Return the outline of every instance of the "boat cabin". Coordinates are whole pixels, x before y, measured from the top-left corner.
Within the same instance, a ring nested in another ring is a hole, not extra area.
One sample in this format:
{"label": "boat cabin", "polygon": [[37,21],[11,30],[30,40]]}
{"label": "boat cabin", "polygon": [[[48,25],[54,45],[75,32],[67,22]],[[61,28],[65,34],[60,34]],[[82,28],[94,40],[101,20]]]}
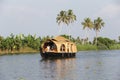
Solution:
{"label": "boat cabin", "polygon": [[61,36],[59,36],[55,37],[56,38],[46,40],[42,45],[42,51],[43,53],[47,52],[60,53],[76,53],[77,51],[77,49],[75,43],[71,42],[70,40],[65,38]]}

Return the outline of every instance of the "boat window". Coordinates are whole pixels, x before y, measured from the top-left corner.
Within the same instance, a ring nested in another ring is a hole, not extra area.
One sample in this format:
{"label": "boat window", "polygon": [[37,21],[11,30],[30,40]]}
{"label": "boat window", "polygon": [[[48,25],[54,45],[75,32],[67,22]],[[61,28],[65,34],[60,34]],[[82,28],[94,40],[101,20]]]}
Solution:
{"label": "boat window", "polygon": [[60,48],[60,51],[65,51],[65,45],[63,43]]}
{"label": "boat window", "polygon": [[44,48],[46,52],[57,51],[57,49],[56,45],[52,42],[47,42],[44,44]]}

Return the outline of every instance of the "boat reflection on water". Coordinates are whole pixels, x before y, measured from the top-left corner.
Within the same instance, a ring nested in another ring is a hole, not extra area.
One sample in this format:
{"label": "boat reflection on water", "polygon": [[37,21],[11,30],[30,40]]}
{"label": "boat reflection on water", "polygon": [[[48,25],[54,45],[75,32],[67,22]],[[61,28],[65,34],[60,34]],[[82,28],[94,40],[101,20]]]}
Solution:
{"label": "boat reflection on water", "polygon": [[73,80],[77,80],[75,78],[77,77],[75,76],[77,75],[73,74],[76,68],[76,60],[75,59],[77,58],[67,58],[63,59],[52,59],[42,60],[42,61],[44,65],[42,68],[43,68],[44,72],[44,78],[48,79],[47,78],[50,80],[64,80],[69,78],[69,79]]}

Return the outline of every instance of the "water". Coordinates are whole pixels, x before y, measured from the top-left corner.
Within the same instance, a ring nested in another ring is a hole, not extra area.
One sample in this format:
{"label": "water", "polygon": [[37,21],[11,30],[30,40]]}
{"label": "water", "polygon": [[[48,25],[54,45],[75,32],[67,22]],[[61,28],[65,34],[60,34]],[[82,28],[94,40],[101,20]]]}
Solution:
{"label": "water", "polygon": [[110,51],[82,51],[78,53],[77,52],[76,58],[62,59],[46,60],[42,60],[40,55],[38,54],[30,54],[10,55],[0,56],[0,80],[120,80],[120,50],[114,50]]}

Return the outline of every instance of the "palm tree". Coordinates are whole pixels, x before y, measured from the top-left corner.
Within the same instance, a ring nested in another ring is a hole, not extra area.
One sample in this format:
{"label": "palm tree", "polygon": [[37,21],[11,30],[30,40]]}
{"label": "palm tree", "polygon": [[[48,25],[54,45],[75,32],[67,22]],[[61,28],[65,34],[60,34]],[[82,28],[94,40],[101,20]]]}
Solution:
{"label": "palm tree", "polygon": [[[68,25],[69,22],[68,21],[67,12],[62,10],[63,11],[59,11],[61,12],[57,15],[56,21],[58,24],[59,26],[61,23],[66,24]],[[61,33],[61,30],[60,31]]]}
{"label": "palm tree", "polygon": [[61,23],[66,24],[67,24],[67,26],[71,23],[73,23],[76,19],[76,14],[75,16],[73,12],[70,8],[68,11],[62,11],[64,10],[60,11],[60,12],[57,16],[56,21],[58,24],[59,26]]}
{"label": "palm tree", "polygon": [[105,24],[101,18],[99,16],[98,18],[94,20],[94,29],[96,33],[95,44],[97,44],[97,42],[98,32],[100,31],[101,27],[104,27],[104,23]]}
{"label": "palm tree", "polygon": [[[67,12],[68,21],[69,23],[67,24],[74,23],[72,22],[76,21],[76,16],[70,8]],[[69,39],[70,37],[70,28],[69,30]]]}
{"label": "palm tree", "polygon": [[72,22],[76,21],[76,16],[70,8],[67,13],[69,23],[74,23]]}
{"label": "palm tree", "polygon": [[87,27],[86,34],[86,39],[88,39],[88,30],[93,28],[93,23],[90,18],[86,18],[85,17],[84,22],[80,23],[83,25],[83,29],[86,29]]}
{"label": "palm tree", "polygon": [[22,46],[22,42],[21,35],[16,35],[14,39],[14,46],[15,50],[19,50],[18,51],[20,50]]}

